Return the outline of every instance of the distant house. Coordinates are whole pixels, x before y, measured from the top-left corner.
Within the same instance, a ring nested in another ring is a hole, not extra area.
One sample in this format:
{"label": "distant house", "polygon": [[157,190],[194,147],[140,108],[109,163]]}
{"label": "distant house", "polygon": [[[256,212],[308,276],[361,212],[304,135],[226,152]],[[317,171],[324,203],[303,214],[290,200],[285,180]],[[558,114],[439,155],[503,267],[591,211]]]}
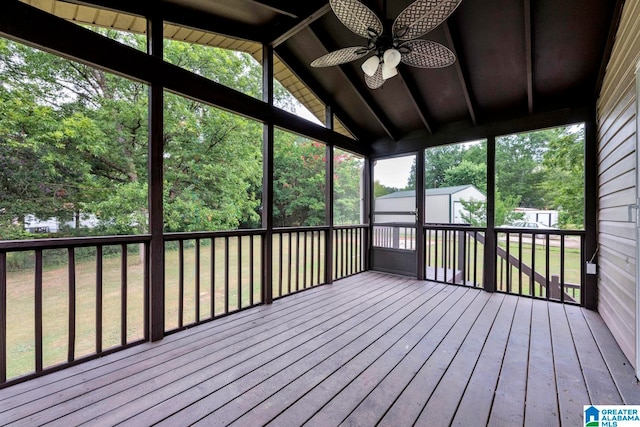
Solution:
{"label": "distant house", "polygon": [[[444,187],[425,190],[425,222],[446,224],[459,223],[465,223],[462,217],[464,209],[461,201],[469,201],[486,202],[486,196],[473,185],[461,185],[463,186]],[[398,222],[414,222],[412,218],[407,213],[415,211],[415,189],[406,191],[399,191],[376,198],[375,203],[375,222],[381,223]]]}
{"label": "distant house", "polygon": [[[40,219],[31,214],[24,217],[24,227],[27,232],[34,233],[55,233],[59,232],[61,227],[76,229],[76,221],[68,221],[64,222],[59,219],[54,217],[46,219]],[[92,214],[86,215],[87,214],[82,214],[79,219],[79,224],[80,228],[95,228],[99,222],[96,216]]]}
{"label": "distant house", "polygon": [[541,223],[545,225],[550,227],[554,227],[558,224],[559,214],[558,210],[543,210],[532,208],[517,208],[513,211],[524,213],[525,217],[524,219],[528,222],[532,222]]}

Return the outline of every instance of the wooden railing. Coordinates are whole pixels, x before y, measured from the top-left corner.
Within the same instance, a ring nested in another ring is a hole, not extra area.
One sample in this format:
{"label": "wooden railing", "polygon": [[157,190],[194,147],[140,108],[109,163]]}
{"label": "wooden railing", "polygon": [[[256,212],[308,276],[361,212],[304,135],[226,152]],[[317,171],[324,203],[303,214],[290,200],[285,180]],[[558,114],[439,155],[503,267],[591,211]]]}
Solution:
{"label": "wooden railing", "polygon": [[374,225],[373,230],[372,244],[376,247],[391,249],[410,250],[416,250],[416,228],[415,226],[402,223],[389,223],[387,224],[380,224]]}
{"label": "wooden railing", "polygon": [[584,295],[583,289],[585,256],[584,251],[584,231],[577,231],[502,228],[496,231],[496,291],[575,304],[582,304]]}
{"label": "wooden railing", "polygon": [[262,240],[265,234],[264,230],[242,230],[236,231],[184,233],[165,233],[165,332],[169,333],[262,303]]}
{"label": "wooden railing", "polygon": [[[150,235],[16,241],[0,241],[0,387],[127,347],[149,339],[149,304],[150,298],[149,259]],[[164,234],[164,333],[170,333],[260,304],[265,301],[264,250],[267,232],[263,229],[218,232],[168,233]],[[275,228],[272,243],[272,296],[277,298],[326,283],[326,277],[341,278],[364,271],[367,239],[367,226],[342,226],[333,228],[331,252],[326,245],[331,227]],[[325,262],[330,253],[332,262]]]}
{"label": "wooden railing", "polygon": [[368,226],[364,225],[357,225],[355,226],[335,226],[333,232],[333,279],[335,280],[346,277],[365,271],[365,259],[367,243]]}
{"label": "wooden railing", "polygon": [[425,239],[425,247],[424,251],[426,262],[425,278],[432,281],[476,287],[483,287],[484,271],[484,237],[485,229],[464,226],[427,224],[424,229]]}
{"label": "wooden railing", "polygon": [[329,227],[301,227],[297,228],[279,228],[274,230],[273,241],[273,269],[272,286],[274,299],[322,284],[326,283],[325,261],[326,237]]}
{"label": "wooden railing", "polygon": [[148,268],[148,251],[150,236],[119,236],[115,237],[101,237],[0,242],[0,384],[16,377],[26,378],[115,351],[146,340],[148,336]]}

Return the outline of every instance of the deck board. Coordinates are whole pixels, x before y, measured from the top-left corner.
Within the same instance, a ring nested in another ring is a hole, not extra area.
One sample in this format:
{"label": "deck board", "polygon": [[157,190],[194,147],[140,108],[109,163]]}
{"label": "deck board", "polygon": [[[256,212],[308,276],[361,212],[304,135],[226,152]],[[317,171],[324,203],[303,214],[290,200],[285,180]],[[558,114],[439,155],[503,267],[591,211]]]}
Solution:
{"label": "deck board", "polygon": [[370,271],[323,286],[170,335],[158,343],[147,343],[7,388],[0,391],[0,425],[76,425],[107,426],[123,423],[127,425],[265,425],[430,425],[576,425],[582,422],[582,404],[640,403],[640,389],[632,369],[599,316],[581,308],[455,286],[426,282]]}

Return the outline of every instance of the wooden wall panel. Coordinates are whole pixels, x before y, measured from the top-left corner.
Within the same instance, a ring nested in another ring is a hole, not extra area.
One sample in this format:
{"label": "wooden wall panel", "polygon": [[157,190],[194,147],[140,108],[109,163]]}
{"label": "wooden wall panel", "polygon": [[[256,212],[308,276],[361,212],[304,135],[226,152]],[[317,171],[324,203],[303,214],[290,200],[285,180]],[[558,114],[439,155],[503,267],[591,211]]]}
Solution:
{"label": "wooden wall panel", "polygon": [[598,174],[599,196],[598,210],[599,244],[599,293],[598,310],[630,362],[635,366],[636,362],[635,346],[636,322],[636,254],[635,223],[628,221],[628,205],[635,204],[637,192],[637,162],[636,143],[637,133],[636,80],[636,65],[640,57],[640,1],[626,1],[610,61],[608,65],[598,103]]}

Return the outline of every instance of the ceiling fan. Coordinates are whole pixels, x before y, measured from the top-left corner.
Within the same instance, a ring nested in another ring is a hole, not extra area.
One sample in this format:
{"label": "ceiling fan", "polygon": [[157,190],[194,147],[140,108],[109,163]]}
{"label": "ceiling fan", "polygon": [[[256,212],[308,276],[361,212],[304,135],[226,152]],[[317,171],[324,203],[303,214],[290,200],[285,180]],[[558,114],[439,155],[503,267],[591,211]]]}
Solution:
{"label": "ceiling fan", "polygon": [[454,53],[442,44],[417,38],[437,27],[453,13],[462,0],[416,0],[404,9],[395,20],[392,26],[391,35],[383,34],[384,28],[383,24],[373,11],[358,0],[329,0],[332,10],[343,24],[354,33],[367,39],[367,45],[343,48],[329,53],[313,61],[310,65],[314,67],[329,67],[353,61],[374,52],[376,53],[361,65],[368,88],[375,89],[381,87],[387,79],[397,75],[397,67],[400,62],[417,68],[442,68],[453,64],[456,59]]}

